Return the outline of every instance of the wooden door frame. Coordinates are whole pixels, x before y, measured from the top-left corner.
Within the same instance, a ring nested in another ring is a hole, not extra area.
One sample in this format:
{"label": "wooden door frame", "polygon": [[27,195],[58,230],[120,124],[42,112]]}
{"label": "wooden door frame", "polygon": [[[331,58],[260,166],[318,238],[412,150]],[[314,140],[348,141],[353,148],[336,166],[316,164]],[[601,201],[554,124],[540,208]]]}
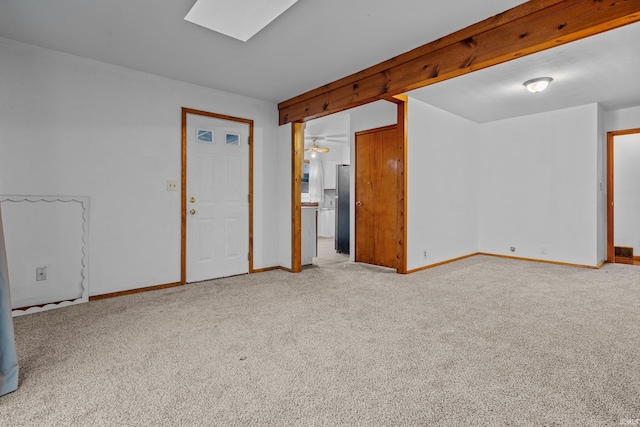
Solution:
{"label": "wooden door frame", "polygon": [[186,200],[187,190],[187,115],[189,114],[242,123],[249,125],[249,139],[248,143],[249,153],[249,163],[248,167],[249,179],[249,186],[248,190],[249,194],[248,220],[249,224],[249,245],[248,274],[254,273],[253,262],[253,200],[254,185],[253,180],[254,158],[254,124],[253,120],[224,115],[210,112],[182,107],[182,114],[181,171],[181,285],[186,284],[186,262],[187,204]]}
{"label": "wooden door frame", "polygon": [[635,128],[623,130],[607,132],[607,262],[611,263],[615,263],[614,226],[614,140],[616,136],[635,134],[640,134],[640,128]]}
{"label": "wooden door frame", "polygon": [[[407,201],[406,197],[407,191],[407,176],[406,172],[407,162],[408,110],[408,97],[404,95],[398,95],[385,100],[397,104],[397,121],[396,125],[398,129],[398,148],[401,152],[397,171],[398,189],[397,199],[398,203],[398,227],[397,231],[398,251],[398,259],[397,274],[407,274],[407,254],[406,249],[407,231]],[[292,122],[292,178],[291,213],[292,217],[291,234],[292,239],[291,252],[291,272],[302,272],[302,267],[301,192],[302,166],[304,158],[304,122]]]}
{"label": "wooden door frame", "polygon": [[292,182],[291,207],[292,211],[291,242],[291,272],[297,273],[302,271],[302,203],[301,188],[304,158],[304,134],[305,124],[301,122],[293,122],[292,127]]}

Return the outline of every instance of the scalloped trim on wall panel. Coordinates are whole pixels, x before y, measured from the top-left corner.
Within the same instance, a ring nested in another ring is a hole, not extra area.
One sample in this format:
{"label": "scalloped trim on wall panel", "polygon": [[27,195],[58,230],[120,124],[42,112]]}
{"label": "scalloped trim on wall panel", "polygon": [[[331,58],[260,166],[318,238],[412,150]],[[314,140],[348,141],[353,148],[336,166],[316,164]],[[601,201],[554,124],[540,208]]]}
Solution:
{"label": "scalloped trim on wall panel", "polygon": [[[9,274],[9,279],[13,311],[13,317],[86,302],[89,297],[88,263],[89,249],[89,197],[81,196],[18,196],[0,196],[2,207]],[[46,280],[38,280],[35,269],[46,267]]]}

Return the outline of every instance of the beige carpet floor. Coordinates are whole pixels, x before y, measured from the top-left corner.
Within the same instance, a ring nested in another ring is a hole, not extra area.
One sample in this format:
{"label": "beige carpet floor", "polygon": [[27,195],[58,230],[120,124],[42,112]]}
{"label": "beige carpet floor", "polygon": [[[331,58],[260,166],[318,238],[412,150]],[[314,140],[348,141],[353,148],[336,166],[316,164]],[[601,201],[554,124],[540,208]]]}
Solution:
{"label": "beige carpet floor", "polygon": [[16,318],[15,327],[21,369],[19,390],[0,398],[0,426],[264,426],[367,426],[560,425],[640,425],[640,267],[613,264],[593,270],[478,256],[407,276],[398,275],[379,268],[351,263],[322,268],[310,268],[297,275],[279,271],[231,278],[95,302]]}

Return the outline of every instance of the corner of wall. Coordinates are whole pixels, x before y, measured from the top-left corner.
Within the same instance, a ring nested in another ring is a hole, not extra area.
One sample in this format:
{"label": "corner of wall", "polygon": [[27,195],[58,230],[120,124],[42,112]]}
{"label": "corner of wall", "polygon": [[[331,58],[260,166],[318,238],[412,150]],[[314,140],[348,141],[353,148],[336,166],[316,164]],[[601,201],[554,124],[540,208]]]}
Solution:
{"label": "corner of wall", "polygon": [[278,244],[279,260],[280,266],[290,269],[292,267],[291,260],[292,253],[291,240],[292,235],[291,208],[291,191],[292,175],[291,177],[292,145],[291,137],[292,131],[291,123],[278,127],[278,164],[279,172],[277,184],[278,190],[278,206],[279,204],[277,225],[279,230],[278,237]]}
{"label": "corner of wall", "polygon": [[597,120],[598,104],[590,104],[581,106],[482,124],[483,143],[481,159],[483,167],[480,202],[480,252],[580,265],[598,265],[598,190],[599,186]]}
{"label": "corner of wall", "polygon": [[605,132],[622,130],[640,128],[640,106],[604,112],[604,128]]}
{"label": "corner of wall", "polygon": [[597,105],[597,151],[598,155],[597,160],[598,179],[597,196],[597,225],[598,229],[597,240],[597,254],[596,262],[597,266],[607,259],[607,191],[607,170],[606,166],[607,160],[607,141],[605,127],[605,112],[601,105]]}
{"label": "corner of wall", "polygon": [[410,97],[409,98],[408,114],[409,121],[407,178],[408,182],[407,269],[412,270],[478,252],[478,169],[477,155],[478,145],[475,136],[480,125]]}

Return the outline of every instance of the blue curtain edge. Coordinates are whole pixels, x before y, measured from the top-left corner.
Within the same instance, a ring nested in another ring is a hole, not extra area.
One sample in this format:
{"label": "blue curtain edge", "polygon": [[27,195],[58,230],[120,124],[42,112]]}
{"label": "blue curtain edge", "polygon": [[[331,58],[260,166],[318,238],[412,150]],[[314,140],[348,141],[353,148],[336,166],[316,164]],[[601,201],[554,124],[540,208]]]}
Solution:
{"label": "blue curtain edge", "polygon": [[18,389],[18,373],[19,367],[15,343],[9,281],[7,269],[7,263],[2,216],[2,211],[0,207],[0,344],[2,347],[0,351],[0,396],[13,392]]}
{"label": "blue curtain edge", "polygon": [[0,382],[0,396],[2,396],[17,390],[18,386],[18,379],[19,367],[17,364],[12,368],[7,371],[0,373],[0,377],[4,380]]}

